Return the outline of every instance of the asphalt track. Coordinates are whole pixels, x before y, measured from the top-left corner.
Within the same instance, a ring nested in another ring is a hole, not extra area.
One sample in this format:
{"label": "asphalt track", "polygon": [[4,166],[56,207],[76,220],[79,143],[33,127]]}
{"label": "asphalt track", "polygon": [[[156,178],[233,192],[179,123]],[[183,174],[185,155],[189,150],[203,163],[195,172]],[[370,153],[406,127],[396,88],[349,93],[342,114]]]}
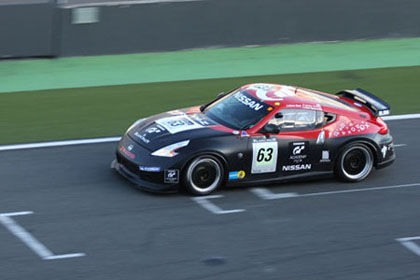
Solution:
{"label": "asphalt track", "polygon": [[[207,200],[218,206],[210,211],[184,193],[173,195],[153,195],[136,190],[126,181],[110,170],[109,164],[113,157],[115,143],[10,151],[0,152],[0,218],[12,212],[33,211],[33,214],[11,216],[14,222],[56,255],[84,253],[81,257],[44,260],[11,233],[20,229],[6,224],[6,219],[0,219],[0,279],[244,279],[354,279],[409,280],[420,279],[420,256],[416,254],[420,240],[410,241],[411,251],[398,238],[420,236],[420,216],[419,131],[420,119],[389,122],[396,143],[407,145],[396,147],[397,160],[391,167],[374,172],[366,181],[355,184],[346,184],[327,179],[265,187],[272,193],[297,193],[296,197],[277,196],[278,199],[266,200],[255,194],[253,188],[222,190],[215,194],[220,196]],[[224,214],[220,210],[243,210]],[[354,189],[363,190],[355,192],[335,192]],[[385,189],[371,189],[384,186],[391,186]]]}

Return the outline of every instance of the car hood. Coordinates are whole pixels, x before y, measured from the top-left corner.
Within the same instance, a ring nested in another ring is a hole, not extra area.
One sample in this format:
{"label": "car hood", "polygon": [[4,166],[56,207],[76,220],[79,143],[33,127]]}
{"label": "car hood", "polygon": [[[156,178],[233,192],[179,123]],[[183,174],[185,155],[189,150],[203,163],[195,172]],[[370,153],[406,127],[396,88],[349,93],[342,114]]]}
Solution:
{"label": "car hood", "polygon": [[163,147],[182,141],[217,136],[228,133],[229,129],[210,119],[198,110],[185,109],[167,112],[167,113],[156,115],[149,118],[140,123],[129,130],[128,134],[135,142],[151,151],[154,151]]}

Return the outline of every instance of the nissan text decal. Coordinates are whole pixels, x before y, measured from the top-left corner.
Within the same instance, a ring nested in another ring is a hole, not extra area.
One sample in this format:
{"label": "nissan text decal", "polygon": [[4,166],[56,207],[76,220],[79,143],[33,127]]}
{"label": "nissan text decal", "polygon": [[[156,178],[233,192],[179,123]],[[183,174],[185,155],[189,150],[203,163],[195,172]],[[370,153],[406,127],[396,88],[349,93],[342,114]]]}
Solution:
{"label": "nissan text decal", "polygon": [[257,111],[264,107],[264,105],[255,101],[248,97],[247,97],[243,94],[239,92],[237,93],[235,93],[234,97],[240,102],[245,105],[256,111]]}

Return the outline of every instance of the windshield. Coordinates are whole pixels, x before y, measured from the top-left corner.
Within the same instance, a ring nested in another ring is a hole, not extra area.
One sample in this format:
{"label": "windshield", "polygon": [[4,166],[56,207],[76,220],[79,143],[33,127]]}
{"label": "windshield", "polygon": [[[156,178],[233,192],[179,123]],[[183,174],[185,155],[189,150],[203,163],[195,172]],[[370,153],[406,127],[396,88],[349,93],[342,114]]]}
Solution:
{"label": "windshield", "polygon": [[270,106],[258,99],[252,96],[245,91],[237,91],[211,104],[204,112],[208,117],[232,129],[243,130],[251,128],[270,112]]}

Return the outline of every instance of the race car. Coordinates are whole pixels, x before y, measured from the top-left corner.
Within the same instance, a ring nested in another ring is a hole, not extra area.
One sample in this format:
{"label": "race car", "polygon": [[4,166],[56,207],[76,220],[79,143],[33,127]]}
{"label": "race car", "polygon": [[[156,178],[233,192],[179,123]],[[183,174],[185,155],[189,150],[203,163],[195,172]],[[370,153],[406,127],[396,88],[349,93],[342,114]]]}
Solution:
{"label": "race car", "polygon": [[318,91],[293,86],[257,83],[243,86],[226,93],[220,93],[216,99],[205,105],[171,111],[136,121],[127,131],[118,144],[112,167],[122,175],[142,189],[155,192],[176,192],[182,187],[194,195],[207,195],[221,186],[239,186],[253,184],[270,184],[301,177],[332,174],[342,181],[355,182],[365,179],[371,172],[373,168],[382,168],[391,164],[395,159],[393,139],[386,124],[381,117],[390,113],[390,106],[384,101],[363,89],[345,90],[333,95]]}

